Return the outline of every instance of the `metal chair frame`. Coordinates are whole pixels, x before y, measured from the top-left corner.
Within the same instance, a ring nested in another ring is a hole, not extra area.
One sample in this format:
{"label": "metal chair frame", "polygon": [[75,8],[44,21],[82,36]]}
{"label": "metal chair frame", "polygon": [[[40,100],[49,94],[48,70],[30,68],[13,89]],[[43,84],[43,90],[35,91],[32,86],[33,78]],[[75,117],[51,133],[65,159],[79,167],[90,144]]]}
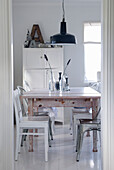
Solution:
{"label": "metal chair frame", "polygon": [[93,131],[95,130],[100,132],[101,130],[101,120],[96,118],[98,117],[98,116],[100,112],[101,108],[100,107],[95,118],[93,119],[79,119],[79,123],[80,122],[78,125],[77,132],[76,149],[77,154],[76,157],[76,161],[78,162],[80,158],[80,155],[83,141],[84,133],[89,131]]}

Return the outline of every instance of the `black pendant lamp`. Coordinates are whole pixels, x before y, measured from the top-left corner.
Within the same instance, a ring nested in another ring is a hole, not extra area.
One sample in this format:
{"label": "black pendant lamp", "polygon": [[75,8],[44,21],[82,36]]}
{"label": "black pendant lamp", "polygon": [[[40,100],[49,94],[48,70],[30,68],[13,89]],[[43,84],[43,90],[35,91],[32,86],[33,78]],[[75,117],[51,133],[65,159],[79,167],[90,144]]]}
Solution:
{"label": "black pendant lamp", "polygon": [[75,36],[67,33],[66,25],[65,18],[64,2],[64,0],[62,2],[63,15],[63,19],[60,26],[60,33],[58,34],[56,34],[50,37],[50,40],[51,44],[59,44],[57,45],[61,44],[60,45],[76,44],[77,43],[75,39]]}

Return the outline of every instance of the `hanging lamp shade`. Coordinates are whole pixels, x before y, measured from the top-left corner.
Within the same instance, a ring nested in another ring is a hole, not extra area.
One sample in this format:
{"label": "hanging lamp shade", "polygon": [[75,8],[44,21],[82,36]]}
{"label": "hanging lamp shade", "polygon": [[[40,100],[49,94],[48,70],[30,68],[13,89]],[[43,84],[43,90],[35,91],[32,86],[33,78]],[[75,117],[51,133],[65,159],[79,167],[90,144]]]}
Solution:
{"label": "hanging lamp shade", "polygon": [[64,45],[67,44],[65,45],[72,44],[76,44],[77,42],[74,35],[70,34],[67,33],[67,31],[65,19],[64,3],[64,0],[63,0],[62,4],[63,12],[63,19],[60,25],[60,33],[58,34],[56,34],[50,37],[50,43],[53,44],[59,44]]}
{"label": "hanging lamp shade", "polygon": [[58,34],[56,34],[50,37],[51,44],[76,44],[75,36],[67,33],[66,26],[66,22],[63,20],[61,23],[60,29],[60,33]]}

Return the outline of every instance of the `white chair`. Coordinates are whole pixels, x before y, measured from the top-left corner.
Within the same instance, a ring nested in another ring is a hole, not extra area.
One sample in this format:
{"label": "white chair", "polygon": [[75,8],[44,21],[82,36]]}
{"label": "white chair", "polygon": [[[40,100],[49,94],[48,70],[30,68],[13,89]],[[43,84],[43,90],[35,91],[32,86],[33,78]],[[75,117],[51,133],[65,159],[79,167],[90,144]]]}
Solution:
{"label": "white chair", "polygon": [[92,114],[90,108],[80,107],[76,107],[72,109],[71,120],[71,126],[70,124],[71,128],[71,134],[73,134],[73,141],[74,139],[76,144],[76,140],[77,134],[76,135],[77,130],[77,126],[79,122],[79,120],[80,118],[85,119],[91,119],[92,118]]}
{"label": "white chair", "polygon": [[[56,108],[50,107],[51,108],[45,107],[41,107],[43,108],[38,108],[38,111],[35,111],[34,109],[34,114],[37,115],[42,115],[40,114],[45,115],[49,115],[50,119],[51,127],[50,131],[51,135],[51,139],[53,140],[53,137],[55,128],[54,124],[55,126],[55,114],[56,110],[55,112]],[[24,88],[26,91],[30,91],[31,89],[31,88],[30,84],[26,81],[24,81]],[[21,86],[17,86],[17,88],[19,87]]]}
{"label": "white chair", "polygon": [[[45,161],[48,161],[48,142],[49,126],[49,116],[41,116],[35,117],[37,116],[26,117],[28,116],[24,117],[22,116],[22,112],[21,103],[20,103],[18,90],[16,89],[14,92],[14,106],[15,110],[16,124],[16,143],[15,156],[15,160],[19,159],[18,158],[18,154],[20,151],[20,147],[22,136],[23,135],[42,135],[44,136],[45,144]],[[29,132],[23,132],[24,128],[25,129],[33,130],[32,132],[28,131]],[[40,134],[39,129],[43,129],[45,130],[41,133]],[[38,129],[38,132],[35,132],[34,130],[37,129]]]}
{"label": "white chair", "polygon": [[[33,108],[34,116],[49,116],[49,122],[50,132],[51,140],[53,140],[54,128],[54,123],[55,119],[54,114],[52,108],[48,108],[42,107],[44,108],[38,108],[38,110],[34,110]],[[28,115],[28,103],[27,99],[23,99],[22,104],[23,102],[22,107],[24,115]],[[17,86],[17,87],[19,94],[20,95],[24,94],[22,93],[27,91],[23,88],[24,87],[19,86]]]}

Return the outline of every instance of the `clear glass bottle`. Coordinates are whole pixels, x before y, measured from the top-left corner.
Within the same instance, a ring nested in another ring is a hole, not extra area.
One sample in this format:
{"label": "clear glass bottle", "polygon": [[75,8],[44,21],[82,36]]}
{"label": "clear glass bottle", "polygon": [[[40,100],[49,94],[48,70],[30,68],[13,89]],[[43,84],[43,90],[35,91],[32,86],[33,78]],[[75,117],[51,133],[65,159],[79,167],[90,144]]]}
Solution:
{"label": "clear glass bottle", "polygon": [[49,91],[54,91],[55,89],[55,80],[53,75],[50,76],[49,85]]}
{"label": "clear glass bottle", "polygon": [[65,80],[66,78],[65,90],[68,91],[70,90],[68,81],[68,77],[66,75]]}
{"label": "clear glass bottle", "polygon": [[64,74],[62,77],[62,85],[63,91],[65,91],[66,85],[66,80]]}
{"label": "clear glass bottle", "polygon": [[59,72],[59,87],[60,93],[63,89],[62,88],[62,72]]}

